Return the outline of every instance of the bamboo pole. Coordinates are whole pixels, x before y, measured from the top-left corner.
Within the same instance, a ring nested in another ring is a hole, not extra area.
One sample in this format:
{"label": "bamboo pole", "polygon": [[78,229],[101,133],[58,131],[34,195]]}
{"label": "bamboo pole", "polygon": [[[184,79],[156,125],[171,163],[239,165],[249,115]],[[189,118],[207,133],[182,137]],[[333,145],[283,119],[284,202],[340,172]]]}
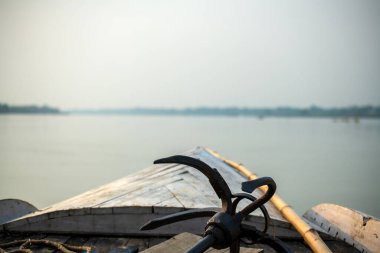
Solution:
{"label": "bamboo pole", "polygon": [[[294,228],[298,231],[312,250],[313,252],[320,253],[330,253],[332,252],[327,246],[316,231],[312,228],[300,217],[297,214],[293,209],[276,194],[270,200],[288,222],[292,224]],[[250,180],[253,180],[258,178],[257,176],[242,165],[230,160],[224,158],[217,153],[207,148],[206,150],[212,155],[222,160],[222,161],[238,171],[245,176]],[[263,191],[267,190],[267,186],[263,186],[259,188]]]}

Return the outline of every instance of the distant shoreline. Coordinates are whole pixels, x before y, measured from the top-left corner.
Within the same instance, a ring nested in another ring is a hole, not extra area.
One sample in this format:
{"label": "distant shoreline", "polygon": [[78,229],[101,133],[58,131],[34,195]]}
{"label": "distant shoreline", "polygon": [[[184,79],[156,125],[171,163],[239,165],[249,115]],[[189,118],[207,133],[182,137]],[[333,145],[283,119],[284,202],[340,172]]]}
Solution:
{"label": "distant shoreline", "polygon": [[0,114],[61,114],[62,112],[60,109],[52,107],[45,105],[41,106],[33,105],[22,105],[18,106],[14,105],[9,105],[4,103],[0,103]]}
{"label": "distant shoreline", "polygon": [[307,108],[281,107],[277,108],[250,108],[228,107],[224,108],[208,107],[200,107],[180,109],[164,108],[136,108],[114,109],[82,110],[76,110],[68,111],[69,114],[98,115],[141,115],[164,116],[215,116],[238,117],[255,117],[259,118],[278,117],[284,117],[291,118],[289,117],[326,118],[380,118],[380,107],[367,106],[359,107],[332,108],[328,109],[314,106]]}
{"label": "distant shoreline", "polygon": [[53,114],[76,115],[136,115],[159,116],[214,116],[237,117],[246,117],[269,118],[277,117],[294,118],[341,118],[346,119],[351,118],[355,119],[366,118],[380,118],[380,106],[354,106],[334,108],[326,108],[314,106],[304,108],[290,107],[261,108],[225,107],[196,107],[180,109],[172,108],[149,108],[145,107],[127,108],[101,109],[89,109],[61,110],[58,108],[47,106],[27,105],[17,106],[0,103],[0,114]]}

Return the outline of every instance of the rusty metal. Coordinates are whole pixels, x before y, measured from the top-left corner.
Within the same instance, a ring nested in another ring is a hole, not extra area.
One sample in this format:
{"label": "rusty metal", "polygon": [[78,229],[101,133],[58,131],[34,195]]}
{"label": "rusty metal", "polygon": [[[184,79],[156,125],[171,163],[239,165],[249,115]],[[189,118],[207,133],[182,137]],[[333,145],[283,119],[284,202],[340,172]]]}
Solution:
{"label": "rusty metal", "polygon": [[[196,253],[203,252],[211,246],[218,249],[230,248],[230,253],[239,253],[240,249],[240,242],[241,238],[249,238],[253,244],[258,242],[267,244],[279,252],[291,252],[287,246],[278,239],[265,234],[270,218],[268,213],[264,205],[274,194],[276,190],[276,185],[273,179],[269,177],[260,178],[242,183],[242,189],[246,193],[238,193],[232,194],[230,189],[225,181],[218,171],[200,160],[190,157],[178,155],[157,160],[156,159],[155,164],[166,163],[176,163],[190,166],[198,170],[206,176],[217,195],[221,199],[222,205],[222,209],[218,212],[208,209],[189,210],[170,215],[150,221],[140,228],[142,230],[149,230],[180,221],[201,217],[208,217],[212,216],[206,225],[205,229],[204,238],[191,248],[187,253]],[[244,219],[257,208],[260,208],[264,215],[266,223],[264,231],[259,231],[254,227],[250,227],[244,226]],[[269,188],[259,199],[247,193],[251,193],[256,189],[265,185]],[[250,200],[252,202],[240,211],[236,213],[237,204],[244,199]]]}

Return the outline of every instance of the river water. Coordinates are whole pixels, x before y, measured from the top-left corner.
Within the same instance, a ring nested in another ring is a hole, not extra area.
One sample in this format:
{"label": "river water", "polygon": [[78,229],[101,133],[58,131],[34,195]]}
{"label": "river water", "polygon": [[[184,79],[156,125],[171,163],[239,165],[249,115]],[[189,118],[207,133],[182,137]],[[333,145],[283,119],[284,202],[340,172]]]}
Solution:
{"label": "river water", "polygon": [[151,165],[154,159],[184,152],[196,146],[207,146],[217,151],[224,156],[241,163],[260,176],[272,176],[277,183],[279,195],[301,214],[318,203],[327,202],[341,204],[380,217],[380,120],[362,120],[358,122],[326,119],[283,118],[208,117],[152,116],[133,116],[35,115],[1,115],[0,120],[0,198],[17,198],[25,200],[41,208],[109,182]]}

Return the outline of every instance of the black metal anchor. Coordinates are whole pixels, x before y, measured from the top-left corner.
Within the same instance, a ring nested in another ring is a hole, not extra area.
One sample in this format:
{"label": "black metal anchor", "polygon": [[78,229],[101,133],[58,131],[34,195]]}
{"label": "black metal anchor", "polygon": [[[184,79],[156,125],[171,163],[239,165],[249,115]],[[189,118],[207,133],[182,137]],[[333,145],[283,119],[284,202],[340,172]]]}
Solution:
{"label": "black metal anchor", "polygon": [[[141,227],[140,230],[148,230],[176,222],[201,217],[211,217],[206,226],[204,236],[199,242],[186,252],[189,253],[197,253],[206,251],[211,246],[217,249],[222,249],[230,247],[230,253],[239,253],[240,249],[240,239],[244,237],[251,239],[252,243],[258,242],[267,244],[279,252],[292,252],[283,242],[278,239],[265,234],[270,218],[268,213],[264,205],[274,194],[276,189],[276,185],[273,179],[269,177],[263,177],[255,180],[247,181],[242,183],[242,190],[246,193],[240,193],[232,194],[227,184],[219,172],[200,160],[186,156],[178,155],[157,160],[153,164],[170,163],[176,163],[190,166],[198,170],[206,176],[217,195],[222,200],[222,207],[220,212],[208,209],[189,210],[173,214],[160,218],[152,220]],[[245,227],[242,223],[244,218],[259,207],[264,215],[266,223],[264,231],[259,231],[251,227]],[[268,189],[263,196],[257,199],[248,193],[252,193],[254,190],[263,185],[267,185]],[[239,203],[242,199],[247,199],[252,202],[240,211],[236,213],[236,209]]]}

